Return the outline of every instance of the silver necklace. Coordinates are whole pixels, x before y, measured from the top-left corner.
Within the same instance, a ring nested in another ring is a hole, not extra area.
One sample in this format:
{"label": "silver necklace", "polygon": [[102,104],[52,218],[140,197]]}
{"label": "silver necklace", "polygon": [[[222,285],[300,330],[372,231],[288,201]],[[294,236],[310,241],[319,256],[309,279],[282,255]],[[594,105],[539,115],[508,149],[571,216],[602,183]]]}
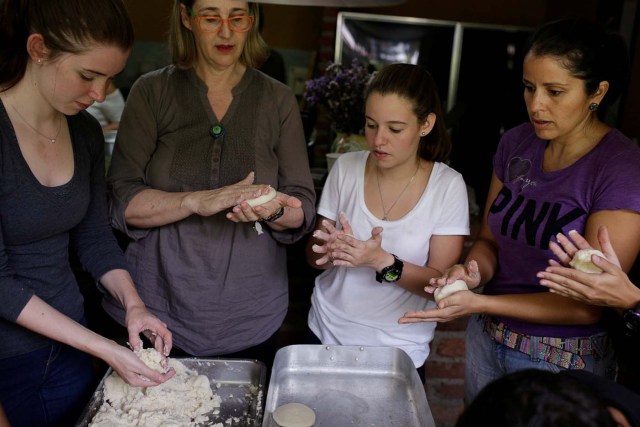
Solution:
{"label": "silver necklace", "polygon": [[54,137],[49,137],[43,134],[37,129],[28,122],[16,108],[12,103],[11,105],[12,109],[13,109],[24,123],[36,133],[47,140],[48,142],[52,144],[56,143],[58,137],[60,133],[61,129],[62,120],[60,114],[58,117],[58,128],[56,133]]}
{"label": "silver necklace", "polygon": [[385,209],[384,202],[381,190],[379,176],[379,170],[376,166],[376,175],[377,183],[383,214],[382,221],[388,221],[388,215],[402,196],[408,188],[415,178],[418,172],[420,165],[419,161],[416,170],[413,175],[395,200],[388,209]]}

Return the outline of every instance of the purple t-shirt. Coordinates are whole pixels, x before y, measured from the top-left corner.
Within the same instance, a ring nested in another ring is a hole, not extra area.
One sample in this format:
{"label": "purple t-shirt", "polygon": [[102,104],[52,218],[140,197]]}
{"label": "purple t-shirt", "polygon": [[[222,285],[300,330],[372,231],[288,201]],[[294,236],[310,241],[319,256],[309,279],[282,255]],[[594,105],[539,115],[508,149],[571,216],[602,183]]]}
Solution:
{"label": "purple t-shirt", "polygon": [[[536,273],[546,268],[549,259],[555,257],[549,248],[549,242],[560,232],[565,234],[574,229],[583,234],[588,215],[603,210],[624,210],[640,211],[640,148],[616,129],[607,133],[594,149],[567,168],[551,172],[543,172],[542,165],[544,152],[547,142],[537,137],[531,124],[527,123],[514,128],[504,134],[494,157],[494,171],[504,186],[491,205],[488,223],[499,246],[497,274],[485,286],[484,294],[521,294],[549,291],[538,284]],[[602,325],[550,325],[534,324],[511,318],[499,318],[514,330],[531,335],[561,337],[587,336],[604,329]]]}

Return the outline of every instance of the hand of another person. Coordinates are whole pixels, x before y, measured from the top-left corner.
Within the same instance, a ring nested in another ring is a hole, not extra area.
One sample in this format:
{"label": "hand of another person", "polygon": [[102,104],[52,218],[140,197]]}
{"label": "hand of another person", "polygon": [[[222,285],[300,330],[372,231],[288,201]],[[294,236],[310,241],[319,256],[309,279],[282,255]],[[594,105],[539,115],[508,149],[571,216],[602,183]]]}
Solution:
{"label": "hand of another person", "polygon": [[560,233],[557,237],[559,244],[550,241],[550,248],[560,261],[549,260],[550,266],[537,274],[541,285],[549,288],[551,292],[575,299],[585,303],[622,309],[633,308],[640,298],[640,291],[629,279],[626,273],[620,268],[620,264],[611,244],[606,227],[602,226],[598,231],[598,239],[606,259],[596,255],[592,255],[592,262],[604,271],[600,273],[586,273],[567,266],[573,255],[579,249],[587,249],[591,247],[584,237],[575,231],[569,231],[570,239]]}
{"label": "hand of another person", "polygon": [[[558,243],[551,241],[549,247],[560,262],[553,260],[549,260],[549,264],[553,266],[563,265],[568,266],[574,255],[579,249],[592,249],[590,243],[581,235],[576,230],[571,230],[568,237],[560,233],[556,237]],[[601,226],[598,230],[598,239],[604,254],[609,261],[620,268],[620,263],[611,244],[606,226]]]}
{"label": "hand of another person", "polygon": [[159,372],[150,368],[132,351],[112,341],[108,353],[102,358],[129,385],[139,387],[144,387],[155,386],[164,383],[175,375],[175,371],[172,367],[165,373]]}
{"label": "hand of another person", "polygon": [[366,240],[359,240],[353,235],[353,231],[348,219],[344,213],[339,213],[339,221],[342,227],[341,232],[338,232],[334,241],[328,244],[334,265],[338,266],[353,267],[368,267],[376,269],[380,259],[388,253],[381,248],[383,227],[374,227],[371,231],[371,237]]}
{"label": "hand of another person", "polygon": [[321,245],[315,244],[312,245],[312,251],[324,255],[315,261],[317,265],[323,265],[329,263],[333,264],[333,259],[331,253],[331,244],[336,241],[340,232],[332,223],[326,220],[322,220],[322,225],[326,231],[318,230],[314,231],[313,237],[325,243]]}
{"label": "hand of another person", "polygon": [[135,306],[127,309],[125,320],[129,336],[129,343],[134,351],[142,349],[142,343],[139,334],[143,332],[161,355],[168,356],[172,347],[172,333],[167,329],[167,325],[151,313],[143,306]]}
{"label": "hand of another person", "polygon": [[8,419],[1,403],[0,404],[0,427],[10,427],[10,425]]}
{"label": "hand of another person", "polygon": [[252,185],[254,180],[254,172],[250,172],[245,178],[237,183],[216,189],[212,190],[197,191],[189,193],[185,198],[183,204],[187,206],[192,213],[202,216],[210,216],[238,205],[245,200],[257,197],[268,192],[268,186],[264,185]]}
{"label": "hand of another person", "polygon": [[[271,216],[283,208],[301,209],[303,203],[297,198],[277,191],[275,198],[265,203],[252,207],[245,201],[240,202],[238,205],[234,206],[231,212],[227,213],[227,218],[234,222],[253,222],[262,220]],[[266,194],[265,190],[260,194]]]}
{"label": "hand of another person", "polygon": [[426,310],[406,312],[397,322],[401,324],[425,322],[447,322],[476,313],[480,312],[479,304],[482,302],[483,295],[468,291],[463,290],[454,293],[440,300],[436,308]]}
{"label": "hand of another person", "polygon": [[478,265],[475,260],[469,260],[466,265],[461,264],[457,264],[447,269],[441,277],[437,278],[433,278],[429,280],[429,284],[423,289],[429,293],[433,293],[438,288],[454,282],[457,280],[463,280],[471,290],[480,284],[481,278]]}

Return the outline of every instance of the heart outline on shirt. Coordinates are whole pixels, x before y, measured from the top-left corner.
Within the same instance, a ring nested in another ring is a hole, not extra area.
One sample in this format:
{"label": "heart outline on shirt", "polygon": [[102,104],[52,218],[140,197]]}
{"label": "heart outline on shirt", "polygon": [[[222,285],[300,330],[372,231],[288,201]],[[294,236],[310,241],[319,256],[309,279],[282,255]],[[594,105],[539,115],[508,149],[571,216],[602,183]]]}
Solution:
{"label": "heart outline on shirt", "polygon": [[507,166],[507,183],[512,183],[527,175],[530,170],[532,165],[531,161],[527,159],[523,159],[519,157],[513,157],[509,162]]}

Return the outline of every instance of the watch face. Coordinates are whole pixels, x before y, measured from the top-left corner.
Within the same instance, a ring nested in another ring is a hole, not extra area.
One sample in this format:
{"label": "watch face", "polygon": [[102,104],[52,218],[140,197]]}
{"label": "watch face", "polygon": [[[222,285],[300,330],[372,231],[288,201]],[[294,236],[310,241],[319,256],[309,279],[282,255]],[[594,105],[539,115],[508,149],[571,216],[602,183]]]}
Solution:
{"label": "watch face", "polygon": [[383,270],[379,273],[376,272],[376,280],[379,282],[385,281],[386,282],[394,282],[399,280],[401,276],[403,268],[403,262],[396,257],[396,256],[392,254],[394,258],[394,264],[391,265],[382,269]]}
{"label": "watch face", "polygon": [[388,282],[393,282],[398,280],[399,276],[398,271],[396,270],[393,270],[386,272],[384,276],[384,280]]}

